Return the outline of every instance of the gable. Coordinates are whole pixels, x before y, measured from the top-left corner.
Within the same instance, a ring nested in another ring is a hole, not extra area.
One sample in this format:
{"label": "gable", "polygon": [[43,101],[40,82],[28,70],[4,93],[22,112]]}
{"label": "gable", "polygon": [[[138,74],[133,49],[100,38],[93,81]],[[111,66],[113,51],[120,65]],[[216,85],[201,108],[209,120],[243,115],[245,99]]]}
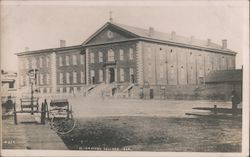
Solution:
{"label": "gable", "polygon": [[102,29],[98,31],[86,41],[85,42],[84,44],[96,44],[110,42],[116,41],[120,41],[137,37],[136,35],[129,32],[118,27],[113,26],[110,24],[105,26],[103,27],[105,28],[100,28]]}

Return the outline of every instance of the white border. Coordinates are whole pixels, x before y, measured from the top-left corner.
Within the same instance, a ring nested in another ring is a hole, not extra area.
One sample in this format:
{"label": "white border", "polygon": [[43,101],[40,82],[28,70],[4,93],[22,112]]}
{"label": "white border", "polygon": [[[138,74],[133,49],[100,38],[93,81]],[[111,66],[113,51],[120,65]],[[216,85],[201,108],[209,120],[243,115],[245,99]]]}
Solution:
{"label": "white border", "polygon": [[96,6],[188,6],[206,6],[208,2],[212,5],[217,6],[222,6],[234,4],[234,6],[244,7],[248,8],[245,15],[246,23],[244,26],[245,35],[244,38],[244,43],[241,44],[244,48],[243,57],[243,102],[244,106],[243,115],[243,125],[242,132],[243,130],[242,141],[242,153],[210,153],[172,152],[134,152],[95,151],[70,151],[64,150],[60,151],[52,150],[6,150],[8,149],[1,150],[2,156],[65,156],[98,156],[109,157],[118,156],[122,157],[129,156],[141,157],[143,156],[147,157],[151,156],[158,157],[169,156],[173,157],[182,156],[188,156],[211,157],[215,156],[226,157],[245,157],[249,155],[249,92],[249,31],[249,7],[248,9],[249,2],[246,0],[234,1],[176,1],[152,1],[148,0],[144,1],[85,1],[72,1],[67,1],[0,1],[0,5],[67,5]]}

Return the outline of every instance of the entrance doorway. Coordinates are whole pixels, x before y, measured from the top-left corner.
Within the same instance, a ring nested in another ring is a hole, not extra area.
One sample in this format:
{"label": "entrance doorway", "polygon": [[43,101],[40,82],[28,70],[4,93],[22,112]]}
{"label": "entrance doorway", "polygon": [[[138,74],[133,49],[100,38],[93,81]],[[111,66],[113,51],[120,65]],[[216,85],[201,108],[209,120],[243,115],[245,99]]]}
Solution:
{"label": "entrance doorway", "polygon": [[131,83],[135,83],[134,74],[131,74],[130,79]]}
{"label": "entrance doorway", "polygon": [[95,76],[93,76],[92,79],[91,83],[94,84],[95,84]]}
{"label": "entrance doorway", "polygon": [[110,80],[109,82],[111,83],[115,81],[115,72],[114,68],[109,68]]}

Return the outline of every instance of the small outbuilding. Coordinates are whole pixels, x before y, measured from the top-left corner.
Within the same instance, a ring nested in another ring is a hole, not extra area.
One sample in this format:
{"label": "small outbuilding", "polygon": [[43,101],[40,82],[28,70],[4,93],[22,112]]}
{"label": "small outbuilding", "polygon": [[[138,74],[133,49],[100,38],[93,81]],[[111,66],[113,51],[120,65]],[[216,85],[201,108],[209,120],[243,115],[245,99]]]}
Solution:
{"label": "small outbuilding", "polygon": [[222,98],[220,99],[230,100],[232,91],[234,90],[240,97],[241,99],[242,97],[242,77],[243,79],[242,73],[242,69],[236,69],[232,70],[224,70],[212,71],[206,76],[205,83],[207,86],[209,93],[212,92],[214,96],[219,96]]}

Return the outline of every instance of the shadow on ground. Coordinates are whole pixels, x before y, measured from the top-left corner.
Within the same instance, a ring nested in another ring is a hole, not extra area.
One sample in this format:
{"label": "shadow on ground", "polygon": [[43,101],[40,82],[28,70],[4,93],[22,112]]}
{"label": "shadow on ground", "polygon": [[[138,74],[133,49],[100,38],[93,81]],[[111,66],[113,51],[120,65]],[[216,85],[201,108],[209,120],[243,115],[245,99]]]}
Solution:
{"label": "shadow on ground", "polygon": [[123,116],[121,117],[84,118],[78,119],[77,127],[69,134],[61,136],[61,137],[69,149],[74,150],[82,149],[89,150],[105,150],[105,148],[116,148],[116,150],[124,150],[124,147],[129,148],[126,150],[137,151],[161,151],[184,152],[241,152],[241,130],[242,125],[241,121],[241,117],[230,117],[232,118],[224,117],[217,118],[213,117],[186,118],[154,117],[129,117]]}

